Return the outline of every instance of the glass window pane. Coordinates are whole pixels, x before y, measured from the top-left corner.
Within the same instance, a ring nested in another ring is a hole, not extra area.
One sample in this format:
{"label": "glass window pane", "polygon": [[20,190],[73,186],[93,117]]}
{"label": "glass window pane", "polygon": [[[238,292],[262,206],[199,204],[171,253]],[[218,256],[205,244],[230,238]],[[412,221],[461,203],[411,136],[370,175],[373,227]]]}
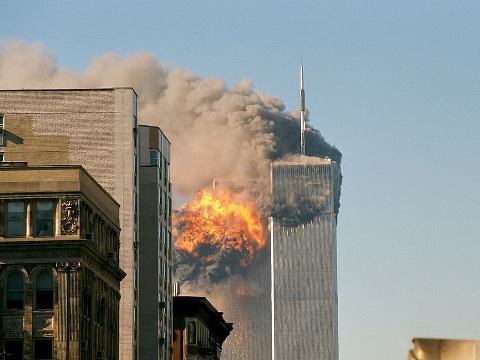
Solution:
{"label": "glass window pane", "polygon": [[21,237],[25,236],[25,229],[26,225],[25,220],[25,204],[22,202],[10,202],[7,206],[7,237]]}
{"label": "glass window pane", "polygon": [[157,166],[158,164],[158,151],[154,150],[150,150],[150,165],[153,166]]}
{"label": "glass window pane", "polygon": [[49,360],[53,359],[53,341],[49,339],[43,339],[41,340],[35,340],[34,344],[34,348],[35,360]]}
{"label": "glass window pane", "polygon": [[196,324],[192,321],[191,320],[188,324],[187,329],[187,342],[188,344],[192,344],[196,343]]}
{"label": "glass window pane", "polygon": [[16,360],[23,359],[23,340],[19,339],[14,339],[10,340],[6,340],[5,343],[5,360]]}
{"label": "glass window pane", "polygon": [[9,275],[7,279],[6,305],[6,310],[16,309],[20,310],[24,308],[24,293],[23,276],[18,272],[14,272]]}
{"label": "glass window pane", "polygon": [[36,222],[35,226],[36,232],[35,236],[53,236],[54,232],[54,228],[55,206],[54,201],[41,201],[36,203],[36,217],[35,215]]}
{"label": "glass window pane", "polygon": [[47,272],[42,272],[37,276],[36,283],[36,288],[37,290],[44,289],[52,289],[53,287],[53,279],[51,274]]}
{"label": "glass window pane", "polygon": [[44,310],[49,309],[53,309],[53,278],[51,274],[46,272],[42,272],[37,276],[36,280],[35,303],[35,309],[40,309]]}
{"label": "glass window pane", "polygon": [[14,272],[9,275],[7,281],[7,291],[14,290],[23,290],[23,276],[18,272]]}

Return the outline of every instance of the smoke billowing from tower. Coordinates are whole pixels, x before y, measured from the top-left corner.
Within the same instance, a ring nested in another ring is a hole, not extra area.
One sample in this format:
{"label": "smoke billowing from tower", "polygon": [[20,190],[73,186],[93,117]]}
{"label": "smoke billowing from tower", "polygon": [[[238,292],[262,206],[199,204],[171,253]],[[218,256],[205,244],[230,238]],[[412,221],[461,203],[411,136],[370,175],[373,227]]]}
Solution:
{"label": "smoke billowing from tower", "polygon": [[[141,123],[160,127],[172,144],[171,177],[175,199],[192,199],[200,190],[209,188],[213,179],[228,179],[239,184],[251,182],[260,184],[253,193],[248,188],[236,193],[234,201],[242,204],[254,198],[257,211],[264,224],[271,209],[268,204],[270,162],[296,154],[303,153],[297,137],[300,132],[308,145],[305,156],[328,157],[340,164],[342,153],[325,141],[318,130],[304,126],[308,112],[304,109],[303,72],[302,66],[301,108],[293,113],[286,112],[284,104],[279,98],[255,91],[251,80],[243,80],[230,89],[222,79],[201,77],[183,68],[173,68],[160,62],[153,54],[139,53],[123,57],[111,53],[94,57],[87,68],[81,72],[57,66],[53,55],[46,51],[42,44],[17,41],[0,48],[0,86],[4,89],[133,87],[139,96],[139,119]],[[222,239],[227,238],[237,244],[232,247],[221,241],[213,246],[214,252],[204,244],[198,250],[198,256],[181,252],[177,253],[177,277],[184,276],[191,280],[182,289],[182,293],[207,295],[217,308],[225,308],[225,318],[237,324],[231,337],[236,343],[231,343],[232,352],[245,358],[257,358],[237,344],[243,340],[235,337],[235,333],[245,336],[258,330],[246,314],[253,311],[245,299],[265,297],[268,293],[268,275],[264,267],[268,262],[268,245],[258,246],[251,252],[250,233],[240,230],[241,235],[224,234]],[[198,257],[207,254],[208,262],[198,262]],[[177,228],[177,237],[181,238],[184,228]],[[232,216],[227,224],[238,224]],[[310,212],[318,211],[307,203]],[[286,208],[275,211],[290,211]]]}

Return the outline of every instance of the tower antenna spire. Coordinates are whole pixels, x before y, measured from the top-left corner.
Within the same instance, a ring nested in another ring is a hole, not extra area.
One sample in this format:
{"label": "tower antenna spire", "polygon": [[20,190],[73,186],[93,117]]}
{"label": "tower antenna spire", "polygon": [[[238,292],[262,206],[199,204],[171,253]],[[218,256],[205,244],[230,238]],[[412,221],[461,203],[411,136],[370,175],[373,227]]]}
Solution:
{"label": "tower antenna spire", "polygon": [[303,61],[301,62],[300,75],[300,116],[301,130],[300,143],[301,151],[301,155],[305,155],[305,120],[304,116],[305,108],[305,95],[304,86],[303,65]]}

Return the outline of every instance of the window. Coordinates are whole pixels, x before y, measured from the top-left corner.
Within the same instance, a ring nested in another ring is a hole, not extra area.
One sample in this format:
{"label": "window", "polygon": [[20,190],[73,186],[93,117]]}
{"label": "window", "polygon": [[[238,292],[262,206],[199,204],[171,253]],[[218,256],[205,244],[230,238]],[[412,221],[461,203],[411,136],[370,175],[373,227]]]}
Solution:
{"label": "window", "polygon": [[51,274],[47,272],[42,272],[37,275],[36,281],[35,302],[35,309],[40,310],[48,310],[53,309],[53,278]]}
{"label": "window", "polygon": [[[0,114],[0,146],[4,145],[4,115],[2,114]],[[3,159],[0,160],[3,161]]]}
{"label": "window", "polygon": [[4,160],[4,153],[2,152],[0,152],[0,162],[3,162]]}
{"label": "window", "polygon": [[23,340],[21,339],[11,339],[9,340],[5,340],[5,346],[4,359],[7,360],[16,360],[23,359]]}
{"label": "window", "polygon": [[188,324],[187,329],[187,343],[190,344],[195,344],[196,342],[196,325],[194,321],[190,321]]}
{"label": "window", "polygon": [[7,278],[6,304],[6,310],[19,309],[24,309],[24,283],[22,274],[19,272],[14,272],[9,274]]}
{"label": "window", "polygon": [[150,166],[158,166],[158,152],[159,151],[150,149]]}
{"label": "window", "polygon": [[25,221],[25,204],[22,202],[10,202],[7,206],[7,237],[24,237],[25,235],[26,222]]}
{"label": "window", "polygon": [[34,359],[37,360],[49,360],[53,359],[53,340],[51,339],[36,339],[34,342]]}
{"label": "window", "polygon": [[39,201],[36,205],[36,213],[35,220],[36,218],[35,227],[36,230],[35,235],[38,236],[53,236],[54,234],[55,205],[53,201]]}

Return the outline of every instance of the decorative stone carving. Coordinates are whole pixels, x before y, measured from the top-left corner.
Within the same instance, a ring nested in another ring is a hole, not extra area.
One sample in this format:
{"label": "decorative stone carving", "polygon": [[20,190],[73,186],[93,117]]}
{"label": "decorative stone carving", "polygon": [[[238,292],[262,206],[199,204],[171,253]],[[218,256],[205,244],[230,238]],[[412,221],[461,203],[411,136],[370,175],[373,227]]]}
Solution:
{"label": "decorative stone carving", "polygon": [[78,271],[81,266],[80,262],[71,262],[73,263],[69,263],[70,267],[71,270],[74,271]]}
{"label": "decorative stone carving", "polygon": [[22,331],[23,329],[23,316],[6,316],[4,317],[3,330],[6,331]]}
{"label": "decorative stone carving", "polygon": [[57,262],[56,265],[57,270],[61,272],[66,271],[67,271],[69,267],[69,263],[67,262]]}
{"label": "decorative stone carving", "polygon": [[25,335],[23,331],[14,331],[12,332],[5,332],[4,337],[5,338],[12,338],[14,339],[23,338]]}
{"label": "decorative stone carving", "polygon": [[78,233],[79,225],[79,217],[80,213],[79,208],[79,199],[62,199],[61,204],[61,235],[75,235]]}
{"label": "decorative stone carving", "polygon": [[46,330],[51,329],[53,329],[53,319],[52,315],[46,314],[48,315],[35,315],[34,318],[34,328],[35,330],[40,329]]}
{"label": "decorative stone carving", "polygon": [[54,331],[52,328],[51,330],[47,329],[42,329],[40,330],[33,330],[32,334],[34,338],[35,337],[45,337],[54,335]]}

